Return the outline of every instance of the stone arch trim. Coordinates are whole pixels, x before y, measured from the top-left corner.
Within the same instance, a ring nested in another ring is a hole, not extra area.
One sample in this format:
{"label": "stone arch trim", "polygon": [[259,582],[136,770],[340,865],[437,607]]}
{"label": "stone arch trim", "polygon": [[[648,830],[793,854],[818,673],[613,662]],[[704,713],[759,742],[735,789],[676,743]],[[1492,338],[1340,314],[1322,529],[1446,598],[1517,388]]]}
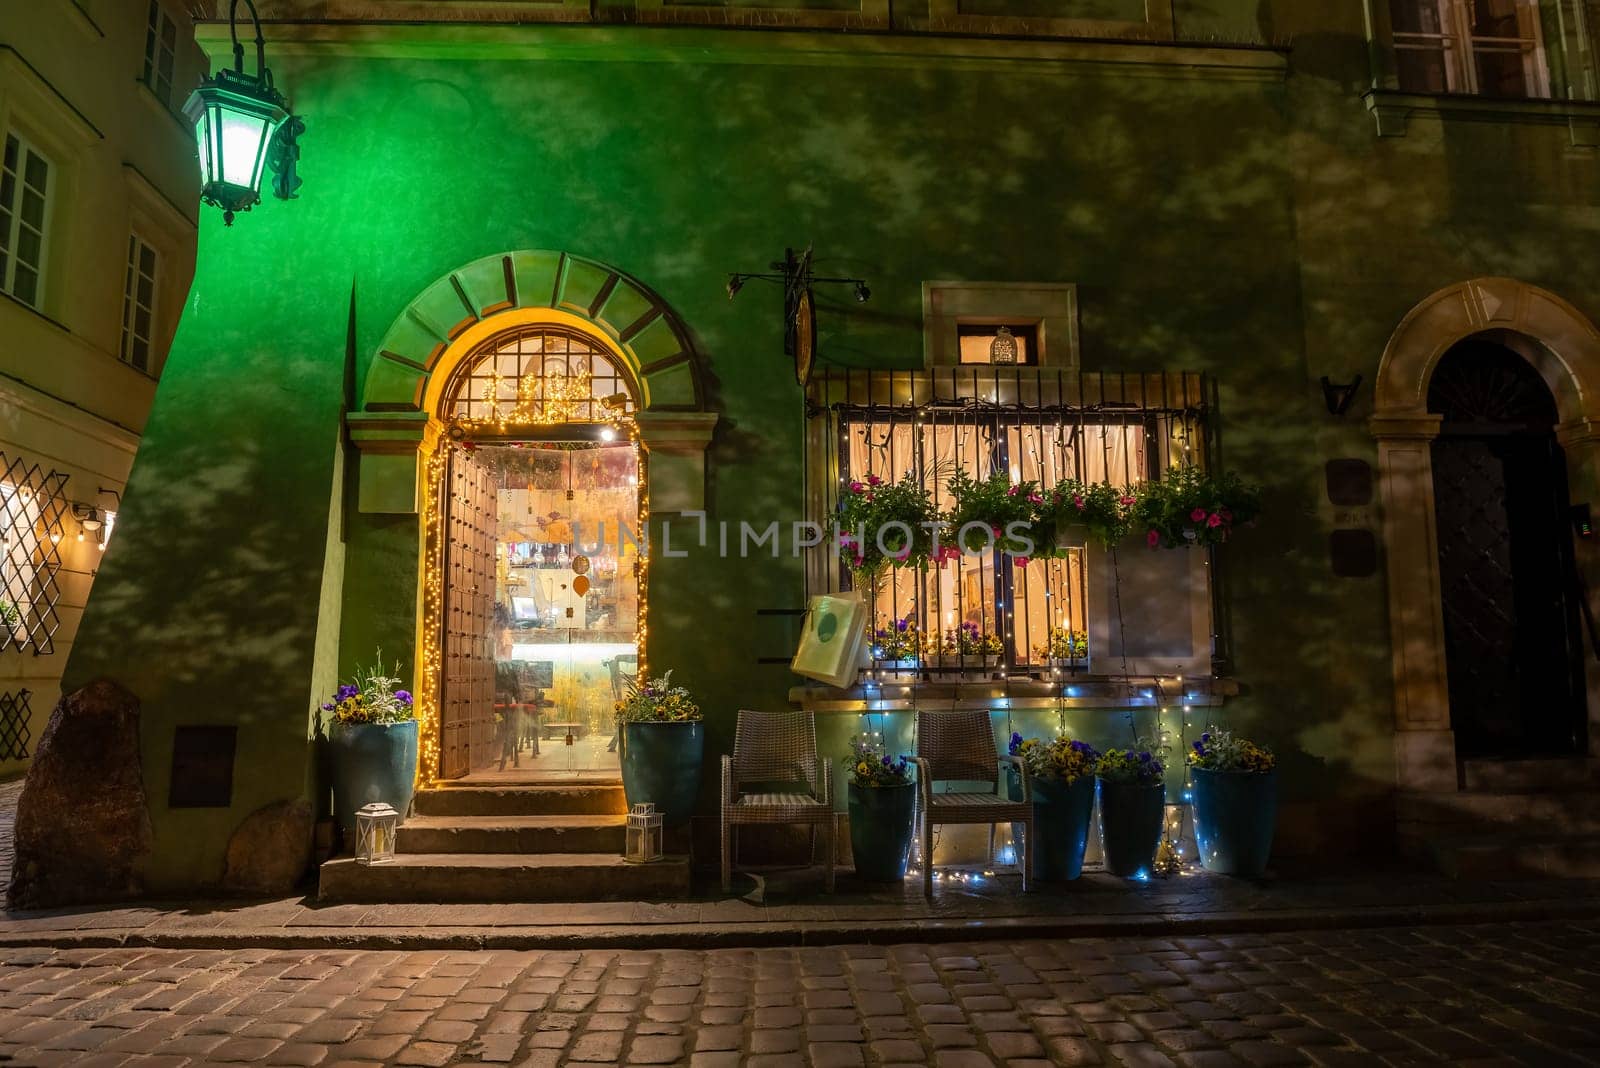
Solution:
{"label": "stone arch trim", "polygon": [[[361,403],[363,412],[421,412],[431,378],[454,341],[476,327],[491,325],[498,315],[529,309],[545,309],[570,315],[604,338],[614,347],[640,388],[639,408],[656,412],[706,412],[702,364],[682,324],[667,304],[647,286],[616,268],[565,252],[545,250],[524,250],[489,256],[466,265],[433,282],[397,316],[370,358]],[[519,316],[506,315],[508,327]]]}
{"label": "stone arch trim", "polygon": [[[1466,337],[1499,331],[1539,372],[1555,395],[1560,421],[1556,433],[1567,450],[1573,502],[1600,500],[1600,333],[1586,316],[1554,293],[1512,278],[1485,277],[1442,288],[1414,307],[1397,326],[1382,354],[1374,390],[1374,411],[1368,424],[1376,440],[1393,660],[1397,785],[1402,791],[1431,792],[1458,790],[1459,778],[1450,716],[1430,449],[1442,419],[1427,410],[1427,394],[1433,371],[1446,351]],[[1587,659],[1592,748],[1600,739],[1595,720],[1600,710],[1600,674]],[[1595,560],[1581,564],[1595,590]]]}

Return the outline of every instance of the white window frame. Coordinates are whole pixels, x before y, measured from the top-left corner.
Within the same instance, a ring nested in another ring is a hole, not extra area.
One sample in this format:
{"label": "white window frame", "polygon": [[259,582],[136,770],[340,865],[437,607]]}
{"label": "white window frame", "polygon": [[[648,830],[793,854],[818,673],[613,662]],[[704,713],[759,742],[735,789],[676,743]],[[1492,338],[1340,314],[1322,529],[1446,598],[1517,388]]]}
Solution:
{"label": "white window frame", "polygon": [[[1476,37],[1464,28],[1471,25],[1471,0],[1403,0],[1412,5],[1437,9],[1441,33],[1391,31],[1391,43],[1396,52],[1412,51],[1443,54],[1447,93],[1482,96],[1475,60],[1476,50],[1501,52],[1520,51],[1529,98],[1549,98],[1551,94],[1538,0],[1514,0],[1520,32],[1518,38]],[[1401,85],[1406,91],[1415,87]]]}
{"label": "white window frame", "polygon": [[[123,361],[143,373],[154,375],[157,361],[156,340],[159,334],[158,315],[162,258],[159,248],[134,230],[129,232],[128,259],[126,265],[121,339],[119,353]],[[153,270],[150,276],[151,285],[147,334],[142,336],[146,349],[145,364],[142,368],[134,359],[133,342],[142,337],[136,333],[136,314],[140,304],[137,294],[137,284],[143,273],[140,268],[141,250],[148,250],[153,258]]]}
{"label": "white window frame", "polygon": [[[0,137],[0,176],[4,173],[3,154],[5,142],[14,139],[18,144],[17,169],[14,175],[14,201],[9,204],[0,204],[0,209],[10,214],[10,221],[4,234],[4,263],[0,267],[0,290],[33,309],[43,308],[46,291],[54,191],[58,183],[59,169],[54,159],[18,130],[11,126]],[[46,166],[45,185],[42,193],[44,204],[39,232],[40,247],[38,263],[30,265],[37,275],[35,291],[31,300],[18,296],[15,291],[18,239],[22,229],[21,204],[25,181],[26,159],[29,153],[39,158]]]}
{"label": "white window frame", "polygon": [[[177,80],[177,52],[179,40],[176,21],[166,10],[159,0],[149,0],[149,13],[147,21],[142,81],[161,104],[170,109],[173,103],[173,89]],[[169,62],[165,78],[165,89],[161,87],[162,74],[160,64],[163,57]],[[171,48],[166,48],[163,43],[163,32],[171,27]]]}

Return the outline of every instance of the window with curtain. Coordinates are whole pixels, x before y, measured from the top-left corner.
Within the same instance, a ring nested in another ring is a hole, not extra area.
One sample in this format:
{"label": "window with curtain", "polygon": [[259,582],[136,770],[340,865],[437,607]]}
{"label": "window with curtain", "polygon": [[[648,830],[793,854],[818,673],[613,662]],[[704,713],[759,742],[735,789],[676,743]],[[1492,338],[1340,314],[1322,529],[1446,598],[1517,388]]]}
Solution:
{"label": "window with curtain", "polygon": [[1400,89],[1417,92],[1469,94],[1505,98],[1549,97],[1550,90],[1537,0],[1389,0],[1392,38]]}

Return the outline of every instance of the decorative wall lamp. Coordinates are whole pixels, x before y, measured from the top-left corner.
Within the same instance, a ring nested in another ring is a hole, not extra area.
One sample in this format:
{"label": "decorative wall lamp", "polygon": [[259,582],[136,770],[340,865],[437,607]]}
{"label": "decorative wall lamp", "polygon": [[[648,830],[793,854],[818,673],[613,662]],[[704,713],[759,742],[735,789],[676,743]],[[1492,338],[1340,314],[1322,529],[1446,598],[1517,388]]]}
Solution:
{"label": "decorative wall lamp", "polygon": [[[98,533],[98,546],[102,551],[106,546],[113,516],[101,510],[94,504],[73,503],[71,507],[72,513],[79,525],[77,540],[81,542],[85,540],[85,533]],[[120,509],[120,495],[117,491],[100,487],[99,494],[112,496]],[[52,542],[59,542],[59,531],[52,531]]]}
{"label": "decorative wall lamp", "polygon": [[784,353],[794,359],[797,382],[803,386],[808,383],[814,356],[815,336],[815,317],[812,288],[817,283],[851,285],[856,302],[864,303],[870,298],[871,292],[865,281],[859,278],[827,277],[816,276],[812,270],[813,251],[809,246],[798,256],[792,248],[786,248],[784,260],[770,263],[771,272],[761,273],[734,273],[729,276],[726,290],[731,301],[749,280],[774,281],[783,285],[785,294],[784,319]]}
{"label": "decorative wall lamp", "polygon": [[1344,384],[1333,383],[1328,376],[1322,376],[1320,380],[1326,406],[1329,413],[1336,416],[1344,415],[1352,403],[1363,380],[1362,375],[1357,373],[1351,382]]}
{"label": "decorative wall lamp", "polygon": [[222,69],[193,92],[184,106],[184,116],[194,124],[202,179],[201,201],[224,210],[224,223],[231,226],[235,212],[246,211],[260,200],[260,185],[265,167],[274,170],[274,194],[281,199],[293,199],[300,182],[294,168],[299,155],[296,139],[305,125],[289,112],[287,101],[274,87],[271,73],[264,61],[264,40],[253,0],[244,0],[255,27],[256,69],[254,76],[244,71],[244,47],[238,40],[236,23],[238,0],[230,0],[229,21],[235,67]]}

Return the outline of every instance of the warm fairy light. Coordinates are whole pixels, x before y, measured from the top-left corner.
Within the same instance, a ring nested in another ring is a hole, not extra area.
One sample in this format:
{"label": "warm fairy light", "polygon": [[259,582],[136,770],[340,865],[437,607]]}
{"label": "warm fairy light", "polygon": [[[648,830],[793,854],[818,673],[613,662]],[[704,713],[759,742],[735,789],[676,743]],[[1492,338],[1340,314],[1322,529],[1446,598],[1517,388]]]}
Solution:
{"label": "warm fairy light", "polygon": [[457,418],[456,425],[466,430],[491,428],[501,432],[514,427],[562,424],[577,422],[584,407],[594,405],[593,380],[587,361],[578,359],[575,371],[554,371],[542,377],[526,375],[518,380],[512,405],[509,409],[502,408],[502,387],[504,380],[497,369],[492,372],[485,383],[480,401],[488,407],[489,414],[482,418]]}

